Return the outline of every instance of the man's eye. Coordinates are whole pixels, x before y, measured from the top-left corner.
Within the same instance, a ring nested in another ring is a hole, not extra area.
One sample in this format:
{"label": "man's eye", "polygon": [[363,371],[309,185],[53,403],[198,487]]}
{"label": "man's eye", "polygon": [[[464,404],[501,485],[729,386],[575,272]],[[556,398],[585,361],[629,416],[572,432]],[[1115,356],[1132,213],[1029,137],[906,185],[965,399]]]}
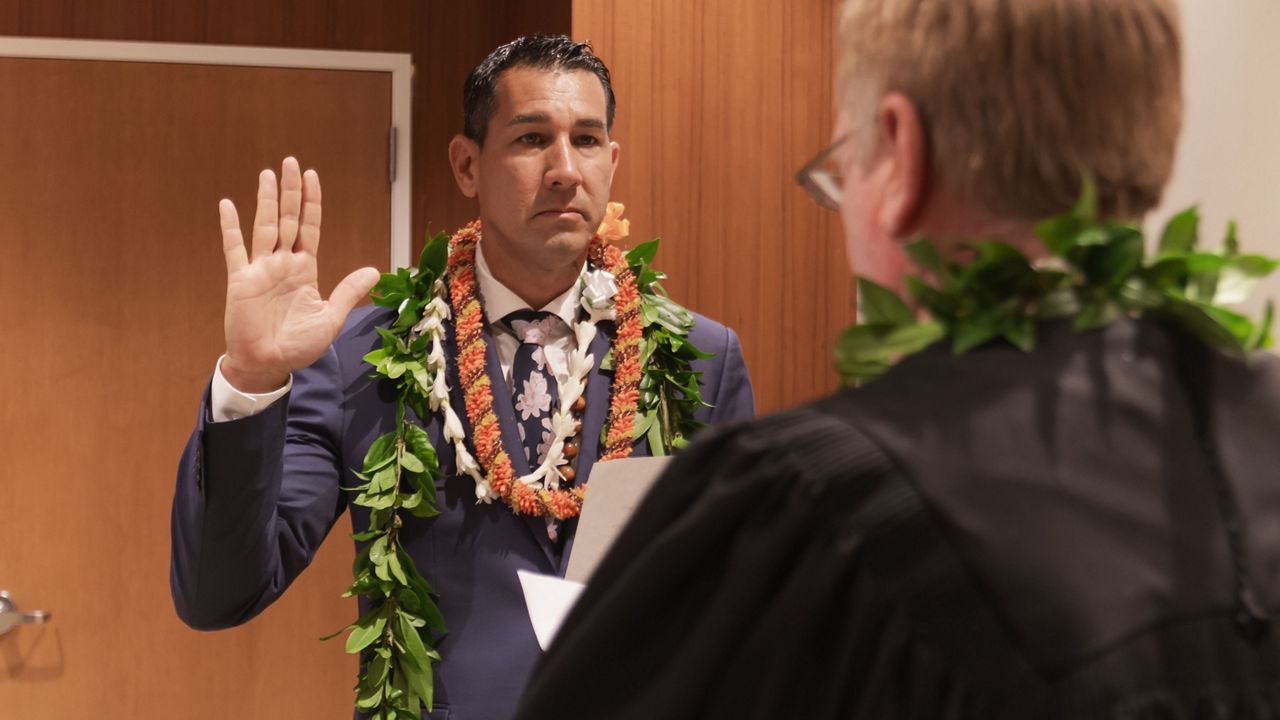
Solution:
{"label": "man's eye", "polygon": [[528,145],[538,145],[542,143],[542,135],[535,133],[529,133],[519,137],[516,143]]}
{"label": "man's eye", "polygon": [[583,146],[597,146],[601,144],[601,142],[599,138],[593,135],[582,135],[577,138],[577,144]]}

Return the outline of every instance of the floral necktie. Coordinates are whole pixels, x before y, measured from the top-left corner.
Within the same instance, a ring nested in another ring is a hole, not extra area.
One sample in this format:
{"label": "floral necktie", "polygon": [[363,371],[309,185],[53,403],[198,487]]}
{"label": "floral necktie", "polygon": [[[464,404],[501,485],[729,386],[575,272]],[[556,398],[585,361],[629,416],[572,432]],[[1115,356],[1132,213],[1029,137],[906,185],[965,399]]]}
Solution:
{"label": "floral necktie", "polygon": [[545,358],[544,347],[558,329],[557,324],[563,323],[556,315],[544,311],[522,310],[507,314],[502,321],[512,329],[520,343],[515,354],[512,372],[512,395],[519,433],[530,467],[536,469],[544,460],[552,438],[551,416],[557,405],[558,397],[557,382]]}

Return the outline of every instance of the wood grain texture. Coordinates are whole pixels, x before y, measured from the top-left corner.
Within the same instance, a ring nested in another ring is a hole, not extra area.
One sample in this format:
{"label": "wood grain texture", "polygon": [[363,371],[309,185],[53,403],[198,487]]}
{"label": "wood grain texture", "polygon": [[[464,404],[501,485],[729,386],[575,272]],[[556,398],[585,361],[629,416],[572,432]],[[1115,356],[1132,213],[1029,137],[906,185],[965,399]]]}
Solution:
{"label": "wood grain texture", "polygon": [[[537,32],[552,34],[571,32],[571,0],[541,0],[537,3],[503,0],[251,0],[0,0],[0,36],[17,36],[169,42],[412,53],[415,70],[412,107],[413,167],[412,235],[415,257],[427,231],[451,230],[475,217],[476,205],[459,194],[447,164],[446,146],[462,127],[462,84],[468,72],[493,48],[522,34]],[[279,161],[264,157],[263,163]]]}
{"label": "wood grain texture", "polygon": [[[355,605],[337,596],[348,580],[352,549],[343,518],[309,570],[260,618],[235,630],[201,635],[183,627],[173,613],[167,585],[169,504],[173,469],[214,359],[221,350],[221,312],[225,281],[216,236],[216,199],[227,194],[250,216],[257,171],[292,153],[320,171],[325,187],[325,237],[321,265],[325,293],[345,271],[364,264],[386,265],[385,128],[388,122],[389,83],[370,96],[365,72],[298,79],[287,70],[241,76],[218,97],[267,96],[261,102],[212,104],[200,89],[212,69],[188,68],[187,82],[76,80],[69,68],[53,64],[52,76],[35,77],[15,64],[0,79],[5,96],[24,102],[0,104],[0,263],[7,273],[0,309],[10,321],[0,359],[7,395],[0,413],[0,547],[0,582],[28,607],[54,610],[57,622],[0,639],[0,717],[263,717],[349,717],[355,663],[337,641],[323,646],[315,638],[352,620]],[[569,0],[541,4],[543,12],[512,0],[458,3],[441,0],[0,0],[0,35],[410,52],[414,59],[413,234],[418,245],[427,227],[447,229],[471,219],[475,208],[458,193],[446,163],[445,145],[461,127],[461,87],[467,71],[496,45],[524,32],[569,32]],[[135,109],[138,121],[119,126],[100,122],[108,107]],[[154,280],[161,272],[184,279],[157,296]],[[69,196],[84,195],[72,217],[62,218],[59,206]],[[18,507],[45,508],[20,525],[9,516]],[[334,125],[373,139],[369,145],[347,139]],[[69,452],[51,443],[66,436],[78,439]],[[158,366],[165,342],[179,349]],[[185,233],[174,221],[205,222]],[[53,279],[28,268],[58,269]],[[133,153],[140,143],[155,152]]]}
{"label": "wood grain texture", "polygon": [[[52,610],[55,622],[0,638],[0,717],[26,718],[100,717],[107,718],[349,717],[355,663],[338,641],[323,646],[316,638],[352,621],[356,604],[338,597],[349,581],[353,549],[342,519],[314,563],[281,600],[246,626],[218,633],[198,633],[180,624],[169,596],[169,508],[176,465],[222,341],[225,273],[217,227],[217,199],[229,195],[249,222],[262,160],[296,151],[320,172],[326,189],[320,287],[326,295],[348,268],[387,264],[390,195],[381,148],[390,113],[390,79],[386,74],[0,58],[0,87],[24,101],[0,106],[0,243],[0,313],[6,319],[0,360],[4,399],[0,407],[0,583],[26,608]],[[304,127],[259,122],[314,105]]]}
{"label": "wood grain texture", "polygon": [[[63,610],[66,620],[0,645],[0,670],[48,682],[73,679],[96,704],[74,710],[103,717],[345,717],[353,666],[337,646],[320,646],[314,637],[351,619],[351,608],[334,597],[351,554],[348,540],[336,531],[314,567],[261,619],[235,631],[198,636],[199,650],[171,612],[166,584],[169,478],[151,470],[174,462],[220,342],[221,280],[218,276],[171,287],[169,303],[160,303],[143,275],[114,290],[105,281],[139,262],[182,273],[221,268],[215,244],[174,253],[172,229],[123,232],[119,223],[178,198],[232,196],[242,208],[251,206],[255,170],[293,152],[309,164],[331,152],[345,162],[385,162],[378,149],[335,148],[289,107],[276,108],[257,134],[229,128],[208,143],[233,141],[242,147],[221,169],[246,183],[230,191],[146,162],[94,153],[152,139],[183,161],[193,144],[179,125],[126,127],[109,133],[94,124],[93,103],[143,101],[143,94],[89,85],[68,96],[59,122],[74,123],[82,137],[38,158],[60,171],[33,184],[0,166],[0,215],[25,242],[0,241],[0,267],[24,269],[54,262],[64,271],[56,291],[21,276],[1,313],[24,320],[6,329],[23,344],[0,368],[20,403],[0,409],[5,457],[5,509],[39,504],[48,493],[83,487],[86,494],[60,514],[41,520],[74,544],[50,554],[37,536],[8,540],[0,560],[0,585],[12,581],[12,552],[45,554],[47,567],[21,590],[20,600],[33,608],[56,596],[60,573],[80,573],[115,594],[105,607],[89,595]],[[815,207],[791,181],[793,171],[829,140],[833,0],[652,0],[557,0],[553,2],[408,0],[0,0],[0,35],[280,46],[408,52],[414,57],[413,235],[417,246],[428,228],[449,230],[474,216],[475,206],[458,194],[445,160],[445,144],[461,127],[461,84],[470,68],[496,45],[525,32],[568,32],[592,40],[613,71],[620,103],[616,135],[624,149],[613,195],[628,204],[634,240],[664,234],[662,261],[674,297],[732,326],[741,334],[762,410],[781,409],[832,389],[829,340],[852,316],[852,298],[835,216]],[[385,235],[386,227],[349,212],[364,200],[355,172],[320,162],[326,190],[326,286],[363,259],[334,252],[334,238]],[[13,225],[17,199],[33,192],[51,204],[70,187],[94,198],[95,219],[53,235]],[[53,455],[42,432],[87,433],[79,417],[97,417],[115,443]],[[163,369],[135,362],[188,325],[205,334],[184,344],[182,356]],[[144,538],[96,563],[76,549],[139,530]],[[167,100],[220,123],[228,109],[205,108],[187,86],[170,86]],[[24,85],[19,73],[0,79],[8,97],[47,98],[49,85]],[[105,397],[84,404],[73,389],[112,376]],[[110,376],[77,364],[67,348],[91,348]],[[52,295],[59,321],[15,305]],[[54,403],[33,378],[55,375],[67,383]],[[38,127],[9,139],[34,147],[53,139]],[[18,708],[15,685],[0,677],[0,708]],[[132,635],[113,620],[137,614],[148,623]],[[325,104],[319,113],[340,115],[362,100],[354,94],[348,104]],[[146,197],[125,201],[115,190],[134,182]],[[167,371],[173,387],[153,388],[145,381]],[[43,706],[20,717],[62,717]],[[136,489],[132,503],[121,503],[120,487]],[[86,651],[98,668],[77,667]],[[39,408],[36,415],[15,413],[18,406]]]}
{"label": "wood grain texture", "polygon": [[740,334],[762,413],[788,407],[831,391],[837,385],[830,354],[833,337],[853,318],[853,297],[837,215],[818,208],[793,181],[794,172],[829,142],[832,122],[832,42],[835,0],[661,0],[639,3],[622,0],[574,0],[574,37],[591,39],[612,71],[619,107],[614,136],[623,148],[612,196],[628,206],[633,243],[659,235],[664,238],[658,264],[672,276],[666,287],[681,302],[734,328]]}

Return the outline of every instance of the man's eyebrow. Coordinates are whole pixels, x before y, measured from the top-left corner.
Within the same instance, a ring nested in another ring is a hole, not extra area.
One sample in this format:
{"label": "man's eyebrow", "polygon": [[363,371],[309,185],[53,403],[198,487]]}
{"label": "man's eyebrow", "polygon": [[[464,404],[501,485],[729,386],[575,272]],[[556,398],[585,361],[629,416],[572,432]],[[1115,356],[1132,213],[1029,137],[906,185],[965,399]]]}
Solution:
{"label": "man's eyebrow", "polygon": [[[550,118],[547,114],[539,113],[531,114],[517,114],[509,121],[508,126],[512,126],[522,124],[541,124],[550,122]],[[597,129],[605,129],[607,125],[603,119],[591,117],[578,119],[575,123],[576,126]]]}
{"label": "man's eyebrow", "polygon": [[545,123],[550,121],[549,115],[539,113],[533,114],[520,114],[516,115],[509,121],[508,125]]}

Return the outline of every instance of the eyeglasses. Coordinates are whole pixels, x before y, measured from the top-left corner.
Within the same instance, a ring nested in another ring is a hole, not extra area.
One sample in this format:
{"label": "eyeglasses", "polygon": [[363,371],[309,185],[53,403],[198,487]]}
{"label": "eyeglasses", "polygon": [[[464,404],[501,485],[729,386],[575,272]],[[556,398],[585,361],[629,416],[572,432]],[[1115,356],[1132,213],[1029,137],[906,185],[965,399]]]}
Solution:
{"label": "eyeglasses", "polygon": [[834,161],[834,151],[849,138],[844,134],[802,167],[795,175],[796,182],[804,188],[814,201],[822,207],[834,211],[840,211],[843,194],[842,188],[843,178]]}

